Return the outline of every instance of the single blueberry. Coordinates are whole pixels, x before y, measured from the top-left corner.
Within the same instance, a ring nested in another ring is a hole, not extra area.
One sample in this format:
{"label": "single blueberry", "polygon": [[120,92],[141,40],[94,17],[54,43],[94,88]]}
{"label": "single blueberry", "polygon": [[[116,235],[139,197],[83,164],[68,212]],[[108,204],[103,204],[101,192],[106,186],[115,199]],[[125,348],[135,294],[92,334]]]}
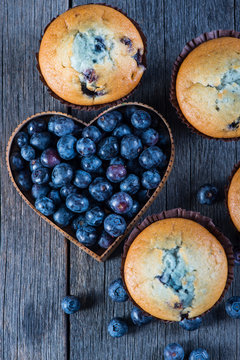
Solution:
{"label": "single blueberry", "polygon": [[75,213],[81,213],[85,212],[88,208],[89,206],[89,202],[87,198],[80,194],[76,194],[72,193],[66,197],[66,207],[70,210]]}
{"label": "single blueberry", "polygon": [[40,133],[37,133],[32,135],[30,139],[30,144],[37,149],[42,151],[46,149],[50,146],[52,141],[51,134],[48,132],[44,132]]}
{"label": "single blueberry", "polygon": [[49,198],[53,201],[56,206],[60,205],[62,201],[61,196],[60,198],[60,194],[58,190],[53,189],[53,190],[50,191],[47,196]]}
{"label": "single blueberry", "polygon": [[202,324],[202,318],[200,317],[198,317],[194,319],[186,319],[186,318],[180,321],[179,324],[182,328],[186,330],[191,331],[198,329],[199,329]]}
{"label": "single blueberry", "polygon": [[119,214],[125,214],[129,212],[131,210],[133,203],[132,197],[127,193],[123,192],[120,192],[116,193],[110,198],[109,203],[110,208],[116,213]]}
{"label": "single blueberry", "polygon": [[88,155],[90,156],[84,156],[81,160],[81,166],[84,171],[89,172],[94,172],[98,171],[98,169],[102,166],[102,162],[97,156],[93,155]]}
{"label": "single blueberry", "polygon": [[202,186],[201,186],[198,191],[197,194],[197,198],[198,202],[202,205],[211,205],[216,202],[219,198],[219,190],[214,186],[210,184],[206,184]]}
{"label": "single blueberry", "polygon": [[168,345],[167,345],[164,350],[164,360],[183,360],[184,358],[184,350],[182,346],[176,343],[172,343]]}
{"label": "single blueberry", "polygon": [[100,202],[105,201],[112,195],[113,188],[111,184],[105,179],[101,177],[97,177],[90,185],[89,188],[89,192],[92,197],[96,200]]}
{"label": "single blueberry", "polygon": [[67,296],[62,299],[61,304],[62,310],[67,314],[71,314],[75,313],[80,310],[81,306],[81,304],[79,298],[75,296]]}
{"label": "single blueberry", "polygon": [[166,156],[159,147],[155,146],[151,146],[143,151],[139,157],[139,163],[142,167],[146,169],[150,169],[154,167],[160,166],[160,167],[164,164],[165,166],[166,160]]}
{"label": "single blueberry", "polygon": [[43,166],[50,168],[52,168],[59,164],[60,164],[61,160],[58,153],[56,149],[52,148],[47,148],[49,149],[44,150],[41,155],[41,162]]}
{"label": "single blueberry", "polygon": [[66,163],[62,163],[58,165],[57,165],[53,168],[52,175],[52,181],[53,185],[57,187],[61,187],[71,181],[73,177],[73,171],[72,166]]}
{"label": "single blueberry", "polygon": [[126,179],[121,182],[120,185],[120,189],[121,191],[129,193],[131,195],[136,194],[140,188],[140,181],[138,176],[134,174],[129,174]]}
{"label": "single blueberry", "polygon": [[94,142],[94,141],[89,138],[82,138],[77,141],[76,148],[77,152],[82,156],[85,156],[94,154],[96,151],[96,146]]}
{"label": "single blueberry", "polygon": [[35,151],[33,147],[29,145],[24,145],[21,149],[21,155],[24,160],[29,161],[33,160],[35,157]]}
{"label": "single blueberry", "polygon": [[89,138],[95,142],[96,143],[102,138],[102,134],[100,130],[95,126],[92,125],[85,128],[84,129],[82,133],[82,136],[85,138]]}
{"label": "single blueberry", "polygon": [[142,150],[142,144],[140,138],[132,134],[128,135],[126,135],[122,138],[121,143],[121,155],[122,157],[127,159],[130,160],[137,158]]}
{"label": "single blueberry", "polygon": [[111,337],[121,337],[127,333],[128,331],[128,327],[126,322],[120,318],[118,318],[116,317],[111,320],[108,325],[108,332]]}
{"label": "single blueberry", "polygon": [[118,137],[116,138],[121,139],[123,136],[131,134],[131,130],[128,125],[125,124],[121,124],[115,128],[113,132],[113,136]]}
{"label": "single blueberry", "polygon": [[197,348],[199,349],[194,350],[190,353],[189,360],[206,360],[210,359],[210,358],[206,350],[201,348]]}
{"label": "single blueberry", "polygon": [[150,114],[145,111],[141,110],[138,110],[134,112],[131,117],[131,122],[134,127],[138,129],[144,129],[148,128],[151,124],[151,118]]}
{"label": "single blueberry", "polygon": [[111,159],[109,163],[111,165],[119,165],[117,164],[125,165],[125,163],[124,159],[123,159],[120,157],[116,157],[112,159]]}
{"label": "single blueberry", "polygon": [[114,241],[115,240],[114,238],[104,231],[103,231],[98,241],[98,245],[102,248],[104,249],[108,249]]}
{"label": "single blueberry", "polygon": [[147,189],[155,189],[159,184],[161,180],[161,177],[159,173],[156,169],[152,169],[147,171],[142,174],[142,178],[141,182],[143,187]]}
{"label": "single blueberry", "polygon": [[61,194],[62,199],[66,199],[68,195],[72,194],[73,193],[77,193],[78,191],[78,190],[74,185],[70,184],[67,184],[62,187],[61,186],[60,192],[60,196]]}
{"label": "single blueberry", "polygon": [[19,152],[13,152],[11,156],[10,157],[10,162],[12,170],[18,170],[16,171],[23,170],[25,166],[25,163],[21,156]]}
{"label": "single blueberry", "polygon": [[42,167],[42,164],[40,158],[36,158],[38,159],[34,159],[29,162],[30,171],[33,172],[34,170],[38,170],[37,169]]}
{"label": "single blueberry", "polygon": [[111,299],[116,302],[124,302],[128,300],[128,295],[124,288],[122,279],[120,278],[118,278],[111,283],[108,289],[108,294]]}
{"label": "single blueberry", "polygon": [[31,175],[32,181],[35,184],[39,184],[39,185],[48,183],[50,178],[49,171],[47,168],[43,167],[33,171]]}
{"label": "single blueberry", "polygon": [[52,132],[53,133],[57,136],[60,137],[73,133],[75,129],[75,124],[73,120],[67,117],[60,116],[56,115],[55,115],[51,117],[48,123],[48,131]]}
{"label": "single blueberry", "polygon": [[127,173],[126,167],[124,165],[118,164],[116,165],[111,165],[107,168],[106,172],[106,176],[111,182],[116,183],[121,181],[126,177]]}
{"label": "single blueberry", "polygon": [[101,225],[104,219],[105,215],[105,214],[104,210],[99,207],[100,206],[95,206],[86,212],[85,217],[87,224],[93,226],[97,226]]}
{"label": "single blueberry", "polygon": [[87,225],[87,223],[84,215],[79,215],[79,216],[75,218],[72,222],[72,227],[75,231],[76,230],[82,227]]}
{"label": "single blueberry", "polygon": [[77,141],[77,140],[74,136],[70,135],[64,135],[58,140],[57,145],[57,149],[59,154],[62,159],[66,160],[70,160],[74,158],[76,156],[75,145]]}
{"label": "single blueberry", "polygon": [[117,237],[123,234],[126,229],[126,223],[125,219],[121,216],[116,214],[111,214],[107,216],[104,221],[104,229],[107,233],[113,237]]}
{"label": "single blueberry", "polygon": [[23,146],[28,144],[29,138],[28,134],[24,132],[19,132],[15,137],[15,141],[16,143],[20,148],[23,147]]}
{"label": "single blueberry", "polygon": [[38,199],[39,198],[47,195],[50,189],[48,185],[44,184],[34,184],[32,187],[31,193],[32,191],[32,196],[36,199]]}
{"label": "single blueberry", "polygon": [[97,232],[95,228],[91,226],[87,225],[85,226],[83,226],[77,229],[76,234],[76,236],[79,242],[84,245],[88,247],[94,246],[97,240]]}
{"label": "single blueberry", "polygon": [[99,157],[104,160],[109,160],[117,156],[119,151],[119,149],[118,142],[116,137],[111,136],[109,137],[104,138],[99,142],[98,153]]}
{"label": "single blueberry", "polygon": [[53,214],[55,209],[55,205],[53,201],[47,197],[41,197],[35,201],[35,205],[36,209],[42,213],[43,215],[48,216],[52,215]]}
{"label": "single blueberry", "polygon": [[30,136],[36,133],[39,133],[45,131],[46,127],[46,122],[45,120],[40,118],[41,119],[36,119],[31,121],[28,125],[27,127],[28,133]]}
{"label": "single blueberry", "polygon": [[225,309],[228,315],[233,318],[236,319],[240,319],[240,297],[238,296],[233,296],[228,299],[225,304]]}
{"label": "single blueberry", "polygon": [[126,213],[125,216],[130,219],[134,218],[136,216],[140,209],[140,204],[137,202],[139,201],[133,200],[133,204],[131,210]]}
{"label": "single blueberry", "polygon": [[104,131],[106,132],[110,132],[114,130],[118,122],[121,120],[122,116],[118,111],[112,111],[107,113],[106,113],[99,117],[97,121],[98,126]]}
{"label": "single blueberry", "polygon": [[73,182],[75,186],[82,189],[87,188],[92,181],[92,175],[87,172],[83,170],[78,170],[75,172],[75,176]]}
{"label": "single blueberry", "polygon": [[31,189],[32,185],[31,177],[30,172],[25,170],[21,170],[16,176],[16,180],[17,184],[24,190],[27,191]]}
{"label": "single blueberry", "polygon": [[61,206],[53,215],[54,222],[58,225],[64,227],[69,225],[71,221],[75,214],[68,209],[64,206]]}
{"label": "single blueberry", "polygon": [[236,265],[240,265],[240,248],[234,248],[234,264]]}
{"label": "single blueberry", "polygon": [[153,317],[149,315],[147,315],[141,310],[137,307],[133,307],[133,309],[131,311],[131,318],[134,325],[140,326],[148,323],[152,321],[153,319]]}
{"label": "single blueberry", "polygon": [[155,129],[151,128],[148,129],[142,133],[141,138],[142,138],[142,142],[143,144],[148,146],[152,146],[156,145],[159,139],[159,135],[157,131]]}

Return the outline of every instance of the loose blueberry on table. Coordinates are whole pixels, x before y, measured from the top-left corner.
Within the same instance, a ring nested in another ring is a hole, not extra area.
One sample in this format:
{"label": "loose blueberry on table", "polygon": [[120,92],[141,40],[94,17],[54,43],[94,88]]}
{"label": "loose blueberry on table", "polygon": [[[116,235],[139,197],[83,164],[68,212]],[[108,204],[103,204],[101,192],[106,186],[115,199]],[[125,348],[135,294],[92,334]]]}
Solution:
{"label": "loose blueberry on table", "polygon": [[226,301],[225,305],[225,309],[228,315],[233,318],[236,319],[240,319],[240,297],[238,296],[233,296]]}
{"label": "loose blueberry on table", "polygon": [[176,343],[172,343],[172,344],[167,345],[165,349],[164,350],[164,360],[183,360],[184,358],[184,350],[182,346]]}
{"label": "loose blueberry on table", "polygon": [[110,285],[108,289],[108,294],[111,299],[116,302],[124,302],[128,300],[128,295],[124,288],[123,283],[121,278],[114,280]]}
{"label": "loose blueberry on table", "polygon": [[182,328],[186,330],[191,331],[199,329],[202,324],[202,318],[198,317],[194,319],[186,319],[186,318],[180,321],[179,324]]}
{"label": "loose blueberry on table", "polygon": [[[69,231],[75,233],[75,237],[80,243],[97,251],[103,252],[113,243],[116,238],[124,233],[128,225],[147,201],[160,182],[166,168],[170,147],[162,146],[160,140],[166,138],[166,131],[158,125],[159,119],[154,118],[150,111],[146,111],[140,106],[123,106],[118,109],[102,114],[95,123],[85,128],[66,116],[56,115],[40,116],[32,120],[15,136],[14,147],[10,157],[10,163],[15,180],[21,189],[29,193],[37,210],[46,216],[50,216],[57,225],[63,228],[69,226]],[[170,140],[168,135],[168,145]]]}
{"label": "loose blueberry on table", "polygon": [[108,332],[110,336],[115,337],[121,337],[125,335],[128,331],[128,327],[126,323],[123,319],[119,318],[114,318],[109,322],[108,327]]}
{"label": "loose blueberry on table", "polygon": [[234,264],[236,265],[240,265],[240,248],[235,248],[234,251]]}
{"label": "loose blueberry on table", "polygon": [[202,186],[201,186],[198,191],[197,194],[197,198],[198,202],[202,205],[211,205],[217,201],[219,197],[219,190],[214,186],[210,184],[206,184]]}
{"label": "loose blueberry on table", "polygon": [[81,304],[79,298],[75,296],[67,296],[63,298],[61,302],[62,310],[67,314],[71,314],[75,313],[80,310],[81,306]]}
{"label": "loose blueberry on table", "polygon": [[206,350],[201,348],[194,350],[190,353],[189,360],[206,360],[210,359],[210,358]]}
{"label": "loose blueberry on table", "polygon": [[135,307],[131,310],[131,318],[134,325],[141,326],[147,324],[152,321],[153,317],[149,315],[144,314],[139,308]]}

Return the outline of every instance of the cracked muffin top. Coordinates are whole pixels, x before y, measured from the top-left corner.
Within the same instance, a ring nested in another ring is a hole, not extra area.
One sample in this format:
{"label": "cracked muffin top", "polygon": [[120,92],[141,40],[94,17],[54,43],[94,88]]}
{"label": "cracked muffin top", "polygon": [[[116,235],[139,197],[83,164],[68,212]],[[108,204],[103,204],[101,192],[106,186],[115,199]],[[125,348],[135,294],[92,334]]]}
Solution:
{"label": "cracked muffin top", "polygon": [[229,212],[231,218],[236,228],[240,231],[240,168],[239,168],[232,177],[228,192],[227,200]]}
{"label": "cracked muffin top", "polygon": [[200,132],[214,138],[229,138],[240,137],[240,39],[229,37],[214,39],[203,43],[190,52],[181,65],[177,76],[176,85],[176,92],[178,103],[182,112],[189,123]]}
{"label": "cracked muffin top", "polygon": [[42,39],[39,52],[39,66],[44,79],[51,90],[61,98],[73,104],[82,105],[94,105],[108,103],[119,99],[130,93],[137,85],[141,79],[145,68],[142,63],[144,51],[144,45],[141,37],[137,29],[129,19],[117,10],[103,5],[91,5],[76,6],[57,17],[47,28]]}
{"label": "cracked muffin top", "polygon": [[128,251],[124,266],[124,278],[127,289],[134,301],[146,312],[162,320],[179,321],[185,317],[192,318],[200,315],[212,307],[219,299],[226,285],[228,270],[227,258],[223,247],[213,235],[201,225],[191,220],[180,218],[171,218],[155,222],[146,228],[135,238]]}

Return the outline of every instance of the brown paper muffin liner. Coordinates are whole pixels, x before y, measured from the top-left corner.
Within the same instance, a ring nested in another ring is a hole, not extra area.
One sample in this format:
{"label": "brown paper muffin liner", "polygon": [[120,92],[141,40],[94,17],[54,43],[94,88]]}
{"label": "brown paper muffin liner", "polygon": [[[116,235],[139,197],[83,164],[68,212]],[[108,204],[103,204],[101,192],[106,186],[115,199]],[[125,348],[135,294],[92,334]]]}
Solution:
{"label": "brown paper muffin liner", "polygon": [[[104,107],[117,105],[127,100],[139,87],[142,81],[142,77],[136,87],[133,90],[123,97],[119,99],[114,101],[101,104],[93,105],[79,105],[71,103],[58,96],[48,85],[45,80],[42,74],[39,63],[39,54],[37,51],[36,56],[37,63],[36,67],[39,73],[39,77],[41,81],[47,88],[49,94],[54,98],[58,100],[63,104],[74,109],[80,110],[84,110],[89,111],[98,110]],[[125,12],[118,8],[104,3],[99,3],[99,5],[103,5],[114,9],[118,11],[128,18],[134,25],[139,33],[142,39],[144,47],[144,53],[142,56],[142,64],[146,70],[147,64],[146,60],[147,48],[147,40],[139,24],[134,20],[128,16]],[[40,43],[47,29],[50,25],[59,15],[51,20],[46,26],[40,39],[39,42]],[[95,3],[90,3],[87,5],[94,4]],[[82,6],[78,5],[74,7]]]}
{"label": "brown paper muffin liner", "polygon": [[201,44],[207,41],[218,38],[225,37],[229,37],[240,38],[240,32],[232,30],[216,30],[204,33],[188,42],[183,49],[175,61],[173,67],[171,76],[170,93],[170,101],[173,106],[176,110],[177,114],[185,125],[193,132],[206,138],[210,139],[227,141],[235,141],[240,140],[240,137],[224,138],[217,138],[209,136],[199,131],[191,124],[188,121],[183,114],[180,108],[177,100],[176,91],[176,80],[179,69],[182,63],[191,51]]}
{"label": "brown paper muffin liner", "polygon": [[225,193],[225,204],[228,211],[229,216],[233,225],[237,231],[238,231],[238,230],[232,220],[229,209],[228,204],[228,193],[231,183],[232,180],[235,174],[240,167],[240,160],[239,162],[235,164],[228,179],[227,184],[225,187],[224,191]]}
{"label": "brown paper muffin liner", "polygon": [[[144,311],[132,298],[127,288],[124,278],[124,266],[127,254],[130,247],[133,242],[138,235],[147,227],[153,223],[157,221],[169,218],[183,218],[192,220],[198,223],[204,227],[213,235],[214,235],[224,248],[227,257],[228,265],[228,274],[226,283],[225,287],[221,296],[215,304],[209,309],[197,317],[202,317],[210,311],[215,307],[223,300],[224,296],[233,280],[234,274],[234,261],[232,245],[229,239],[222,234],[213,223],[212,219],[204,216],[197,212],[192,211],[188,211],[180,208],[176,208],[146,217],[143,222],[136,226],[130,234],[124,245],[121,266],[121,274],[125,289],[127,292],[132,303],[143,311],[147,316],[152,316]],[[154,318],[165,323],[173,322],[175,321],[163,320],[154,316]]]}

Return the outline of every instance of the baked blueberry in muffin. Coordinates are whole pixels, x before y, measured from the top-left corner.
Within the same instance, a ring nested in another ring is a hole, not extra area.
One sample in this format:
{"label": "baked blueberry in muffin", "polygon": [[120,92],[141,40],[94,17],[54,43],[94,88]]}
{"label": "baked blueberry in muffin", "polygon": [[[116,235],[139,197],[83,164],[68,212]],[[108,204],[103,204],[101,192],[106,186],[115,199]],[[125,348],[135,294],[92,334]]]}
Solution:
{"label": "baked blueberry in muffin", "polygon": [[102,104],[114,101],[126,96],[135,88],[140,81],[145,68],[143,64],[144,44],[139,32],[133,23],[122,13],[108,6],[90,4],[75,7],[57,17],[47,28],[42,39],[39,52],[39,64],[42,75],[49,88],[62,99],[75,105],[91,105]]}

